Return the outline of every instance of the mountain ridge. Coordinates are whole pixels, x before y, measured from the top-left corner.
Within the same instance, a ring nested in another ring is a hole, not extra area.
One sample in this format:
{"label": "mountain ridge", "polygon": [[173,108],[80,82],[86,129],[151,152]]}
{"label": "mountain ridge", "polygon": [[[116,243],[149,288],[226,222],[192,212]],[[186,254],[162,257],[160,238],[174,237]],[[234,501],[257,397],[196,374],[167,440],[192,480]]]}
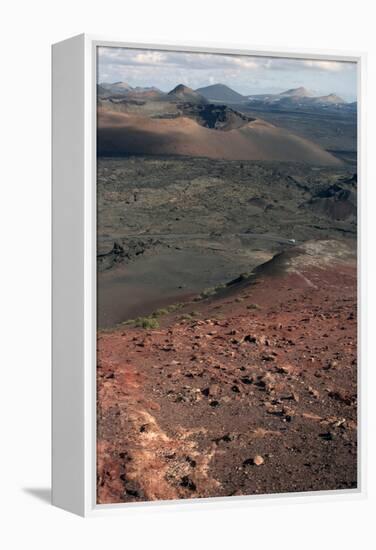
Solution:
{"label": "mountain ridge", "polygon": [[105,82],[101,82],[97,84],[98,97],[112,96],[144,95],[150,95],[150,98],[155,97],[176,98],[177,100],[207,103],[239,104],[247,102],[255,102],[275,105],[279,103],[283,105],[303,103],[302,104],[308,106],[325,106],[350,105],[355,102],[347,102],[340,96],[333,92],[323,95],[317,95],[312,91],[303,86],[288,89],[279,93],[243,95],[225,84],[217,83],[195,89],[193,89],[181,82],[168,92],[163,92],[158,88],[154,86],[142,87],[144,86],[137,86],[133,87],[126,82],[118,81],[113,83]]}
{"label": "mountain ridge", "polygon": [[233,103],[237,103],[245,101],[246,97],[226,85],[221,83],[215,84],[203,87],[197,88],[196,91],[205,97],[207,100],[226,103],[226,102]]}

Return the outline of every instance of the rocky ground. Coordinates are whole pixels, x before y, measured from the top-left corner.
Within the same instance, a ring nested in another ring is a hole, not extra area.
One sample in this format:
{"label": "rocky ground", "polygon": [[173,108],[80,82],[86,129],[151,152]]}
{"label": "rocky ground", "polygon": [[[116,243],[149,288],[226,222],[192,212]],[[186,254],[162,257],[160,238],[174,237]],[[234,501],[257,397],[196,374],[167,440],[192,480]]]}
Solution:
{"label": "rocky ground", "polygon": [[[187,157],[128,156],[98,158],[97,172],[98,200],[98,250],[100,254],[111,252],[115,239],[127,249],[135,246],[135,240],[155,239],[151,244],[158,245],[169,235],[169,245],[185,246],[181,236],[203,234],[219,237],[223,235],[245,233],[267,233],[286,238],[294,237],[298,240],[337,238],[347,235],[354,237],[356,233],[356,197],[357,185],[356,168],[345,165],[339,168],[320,167],[288,162],[234,161]],[[106,269],[109,264],[99,262],[99,270]],[[312,210],[312,200],[317,205]]]}
{"label": "rocky ground", "polygon": [[355,488],[357,484],[356,260],[353,240],[311,241],[282,253],[250,275],[224,287],[208,297],[190,301],[176,310],[159,316],[155,328],[142,328],[124,324],[111,331],[98,332],[97,503],[108,503],[204,497]]}
{"label": "rocky ground", "polygon": [[340,168],[317,167],[296,163],[286,163],[212,160],[199,158],[156,157],[135,156],[122,158],[98,158],[98,324],[100,328],[109,327],[121,321],[150,313],[155,308],[178,301],[185,300],[187,296],[218,285],[254,268],[290,246],[291,238],[298,243],[309,240],[356,238],[356,209],[357,179],[354,167],[344,166]]}

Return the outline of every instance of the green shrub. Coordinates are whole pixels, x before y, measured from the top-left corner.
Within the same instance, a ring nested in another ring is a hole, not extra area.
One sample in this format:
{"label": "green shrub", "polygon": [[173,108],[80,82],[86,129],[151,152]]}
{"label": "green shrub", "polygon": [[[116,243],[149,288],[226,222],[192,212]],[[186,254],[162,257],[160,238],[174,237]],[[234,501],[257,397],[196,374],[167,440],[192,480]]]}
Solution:
{"label": "green shrub", "polygon": [[154,311],[151,315],[152,318],[158,318],[173,312],[183,307],[186,304],[180,303],[175,303],[177,304],[172,304],[164,308],[160,308]]}
{"label": "green shrub", "polygon": [[165,308],[162,308],[158,309],[152,313],[152,317],[156,318],[157,317],[163,316],[169,313],[169,310]]}
{"label": "green shrub", "polygon": [[195,318],[198,314],[199,313],[195,311],[191,311],[193,312],[183,314],[181,315],[180,320],[194,320]]}
{"label": "green shrub", "polygon": [[182,308],[185,304],[183,303],[175,303],[177,304],[172,304],[169,306],[167,306],[168,313],[169,312],[173,312]]}
{"label": "green shrub", "polygon": [[201,292],[200,297],[201,298],[206,298],[211,296],[215,294],[216,292],[215,288],[208,288]]}
{"label": "green shrub", "polygon": [[159,325],[158,320],[152,317],[140,317],[135,320],[134,326],[136,327],[140,327],[146,329],[154,329],[159,328]]}

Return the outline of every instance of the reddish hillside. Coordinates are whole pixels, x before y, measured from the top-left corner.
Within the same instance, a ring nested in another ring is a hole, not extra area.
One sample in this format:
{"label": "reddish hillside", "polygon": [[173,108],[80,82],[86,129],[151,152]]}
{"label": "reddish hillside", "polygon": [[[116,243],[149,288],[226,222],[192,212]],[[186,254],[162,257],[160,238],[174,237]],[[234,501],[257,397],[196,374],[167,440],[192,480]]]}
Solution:
{"label": "reddish hillside", "polygon": [[355,258],[345,245],[336,242],[310,245],[288,257],[282,255],[265,266],[251,285],[246,281],[216,297],[188,306],[196,310],[195,319],[181,313],[167,316],[159,329],[148,330],[125,327],[98,334],[98,503],[152,500],[354,488],[357,482],[356,267]]}
{"label": "reddish hillside", "polygon": [[195,120],[187,117],[181,117],[170,119],[158,119],[99,109],[98,116],[98,151],[99,155],[130,154],[176,155],[216,158],[231,160],[259,160],[292,161],[321,165],[342,165],[340,161],[316,144],[259,119],[250,122],[241,128],[225,132],[204,127]]}

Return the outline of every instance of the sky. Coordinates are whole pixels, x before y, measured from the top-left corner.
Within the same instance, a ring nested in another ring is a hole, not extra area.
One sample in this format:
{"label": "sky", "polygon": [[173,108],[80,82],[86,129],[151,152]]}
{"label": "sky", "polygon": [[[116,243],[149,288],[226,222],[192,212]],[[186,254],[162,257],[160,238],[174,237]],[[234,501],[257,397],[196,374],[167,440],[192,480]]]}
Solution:
{"label": "sky", "polygon": [[337,94],[347,101],[356,101],[357,80],[356,75],[356,64],[351,62],[323,61],[304,59],[283,58],[178,52],[109,47],[98,47],[98,82],[125,82],[134,87],[138,86],[145,87],[154,86],[166,92],[181,83],[195,89],[217,83],[225,84],[241,94],[277,93],[292,88],[303,86],[318,95]]}

